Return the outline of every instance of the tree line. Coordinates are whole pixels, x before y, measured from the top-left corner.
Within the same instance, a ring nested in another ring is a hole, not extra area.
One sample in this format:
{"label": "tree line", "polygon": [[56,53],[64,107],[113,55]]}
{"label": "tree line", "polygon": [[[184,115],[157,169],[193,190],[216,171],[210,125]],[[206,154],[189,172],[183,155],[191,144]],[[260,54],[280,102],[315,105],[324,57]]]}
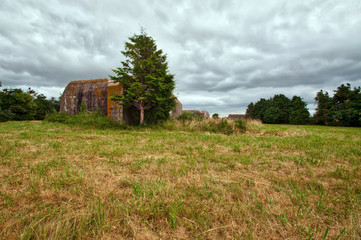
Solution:
{"label": "tree line", "polygon": [[250,118],[259,119],[264,123],[277,124],[308,124],[310,121],[310,115],[306,107],[307,105],[300,96],[295,96],[291,99],[287,98],[284,94],[280,94],[268,99],[262,98],[254,104],[251,102],[248,106],[246,113],[246,117]]}
{"label": "tree line", "polygon": [[29,88],[26,92],[21,89],[4,89],[0,91],[0,122],[15,120],[43,120],[48,113],[59,111],[60,106],[60,102],[54,98],[52,98],[49,100],[42,94],[36,93],[33,89]]}
{"label": "tree line", "polygon": [[311,117],[307,108],[307,103],[303,101],[301,97],[297,96],[293,96],[291,100],[282,94],[276,95],[274,97],[267,99],[262,98],[254,104],[252,101],[248,106],[246,112],[246,117],[250,118],[259,119],[264,123],[277,124],[311,124],[337,126],[361,126],[361,96],[360,87],[356,87],[352,89],[350,84],[343,84],[334,91],[334,96],[330,98],[328,92],[321,90],[317,93],[315,99],[317,106],[315,114]]}

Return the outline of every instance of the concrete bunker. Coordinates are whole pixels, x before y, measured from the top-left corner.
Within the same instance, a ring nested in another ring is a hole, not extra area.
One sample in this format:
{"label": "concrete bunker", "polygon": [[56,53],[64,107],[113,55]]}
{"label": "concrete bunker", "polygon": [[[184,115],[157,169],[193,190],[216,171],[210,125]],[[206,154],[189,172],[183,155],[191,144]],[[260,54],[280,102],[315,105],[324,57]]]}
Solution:
{"label": "concrete bunker", "polygon": [[[114,101],[110,100],[110,97],[115,94],[123,94],[123,88],[122,84],[114,82],[105,78],[103,79],[97,79],[73,81],[68,84],[61,97],[60,104],[60,112],[74,115],[79,113],[81,104],[84,103],[86,111],[92,112],[99,111],[101,112],[110,119],[116,121],[123,121],[124,123],[131,124],[138,123],[139,121],[132,113],[132,109],[126,108]],[[180,116],[182,112],[182,104],[174,95],[175,99],[176,105],[172,111],[170,112],[171,116],[176,117]]]}

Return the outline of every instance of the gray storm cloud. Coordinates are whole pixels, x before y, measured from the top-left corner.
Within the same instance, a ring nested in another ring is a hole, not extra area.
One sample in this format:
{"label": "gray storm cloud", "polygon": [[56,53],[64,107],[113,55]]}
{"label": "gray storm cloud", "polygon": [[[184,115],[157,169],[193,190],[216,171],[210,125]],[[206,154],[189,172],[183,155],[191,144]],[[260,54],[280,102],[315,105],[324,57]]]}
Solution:
{"label": "gray storm cloud", "polygon": [[72,80],[108,77],[113,68],[119,67],[125,41],[143,26],[157,42],[158,46],[167,53],[170,70],[175,76],[177,86],[176,91],[185,108],[199,108],[223,114],[244,112],[248,104],[262,97],[267,98],[279,93],[289,96],[300,95],[312,106],[314,94],[321,89],[331,91],[341,84],[348,82],[355,86],[361,85],[361,48],[359,42],[361,38],[361,2],[357,0],[303,1],[287,1],[283,0],[263,1],[134,1],[50,1],[22,0],[16,1],[2,0],[0,4],[0,79],[4,87],[33,87],[48,96],[58,97],[64,87]]}

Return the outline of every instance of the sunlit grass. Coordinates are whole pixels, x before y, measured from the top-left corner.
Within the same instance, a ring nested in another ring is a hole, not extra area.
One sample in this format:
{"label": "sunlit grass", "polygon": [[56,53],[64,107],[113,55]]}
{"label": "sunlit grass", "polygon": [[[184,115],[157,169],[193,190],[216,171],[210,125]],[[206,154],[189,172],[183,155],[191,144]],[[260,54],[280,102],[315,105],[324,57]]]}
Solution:
{"label": "sunlit grass", "polygon": [[232,135],[218,134],[209,131],[197,131],[197,127],[169,126],[168,130],[160,127],[150,128],[130,128],[126,130],[107,129],[103,130],[45,122],[9,122],[0,124],[0,239],[123,239],[332,239],[361,239],[361,129],[310,126],[268,125],[254,124],[254,130]]}

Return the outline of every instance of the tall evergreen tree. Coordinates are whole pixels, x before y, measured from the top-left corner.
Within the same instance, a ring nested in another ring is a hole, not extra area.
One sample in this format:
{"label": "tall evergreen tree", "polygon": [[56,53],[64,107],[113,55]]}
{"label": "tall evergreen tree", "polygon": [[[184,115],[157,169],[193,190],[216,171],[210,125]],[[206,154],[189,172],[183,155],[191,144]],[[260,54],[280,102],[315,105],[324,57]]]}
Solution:
{"label": "tall evergreen tree", "polygon": [[293,96],[292,100],[291,101],[291,106],[290,110],[289,123],[291,124],[295,124],[299,125],[308,124],[310,120],[310,116],[309,112],[307,108],[307,103],[303,101],[301,97],[297,96]]}
{"label": "tall evergreen tree", "polygon": [[335,93],[332,99],[332,105],[330,109],[330,114],[333,120],[333,125],[352,126],[360,126],[360,122],[359,120],[361,112],[361,105],[360,98],[361,96],[360,87],[352,89],[351,90],[351,86],[348,82],[346,85],[342,84],[334,91]]}
{"label": "tall evergreen tree", "polygon": [[267,100],[263,98],[262,98],[258,101],[257,101],[253,108],[253,110],[251,112],[251,118],[257,119],[264,120],[264,116],[265,112],[269,105],[269,100]]}
{"label": "tall evergreen tree", "polygon": [[329,97],[328,93],[321,90],[317,94],[315,98],[317,105],[316,111],[313,118],[316,124],[327,125],[350,126],[361,126],[361,91],[360,87],[356,87],[353,89],[351,89],[351,85],[347,83],[346,85],[342,84],[334,91],[334,97]]}
{"label": "tall evergreen tree", "polygon": [[270,99],[271,105],[275,110],[274,112],[277,112],[277,116],[274,123],[289,123],[289,117],[291,109],[291,102],[289,98],[282,94],[279,94]]}
{"label": "tall evergreen tree", "polygon": [[254,106],[255,106],[252,101],[248,106],[246,112],[246,118],[255,118],[253,117],[254,113]]}
{"label": "tall evergreen tree", "polygon": [[331,106],[331,99],[328,94],[328,92],[325,92],[322,90],[318,92],[315,98],[317,105],[316,111],[313,118],[315,123],[315,124],[326,125],[331,121],[331,117],[330,117],[329,113]]}
{"label": "tall evergreen tree", "polygon": [[175,104],[174,98],[172,96],[172,92],[175,88],[174,75],[170,74],[168,70],[168,66],[165,55],[162,50],[158,50],[155,41],[152,37],[148,36],[144,29],[141,29],[141,33],[133,36],[129,38],[130,41],[125,43],[125,51],[121,52],[127,59],[122,62],[122,67],[112,70],[117,75],[109,77],[114,81],[122,83],[124,88],[124,94],[113,96],[113,100],[119,101],[123,106],[128,107],[132,106],[139,110],[140,116],[139,124],[143,124],[145,118],[144,114],[147,109],[151,116],[147,119],[157,120],[169,118],[169,113]]}

